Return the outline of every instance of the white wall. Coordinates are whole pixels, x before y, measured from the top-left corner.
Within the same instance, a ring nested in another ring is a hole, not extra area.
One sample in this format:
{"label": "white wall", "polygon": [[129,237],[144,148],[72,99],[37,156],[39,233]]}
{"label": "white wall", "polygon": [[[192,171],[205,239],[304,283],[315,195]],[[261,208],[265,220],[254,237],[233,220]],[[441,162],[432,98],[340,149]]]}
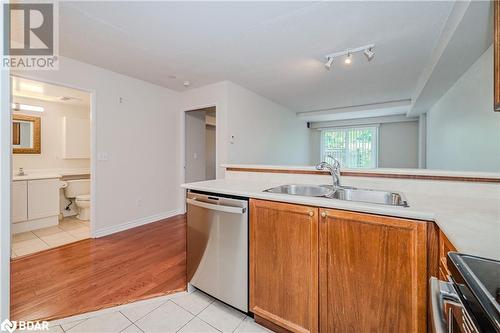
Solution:
{"label": "white wall", "polygon": [[[225,81],[186,91],[182,93],[182,111],[193,110],[210,106],[216,106],[216,140],[217,178],[224,177],[224,169],[219,167],[221,164],[228,163],[282,164],[286,165],[297,164],[310,164],[309,139],[309,132],[304,121],[298,119],[292,111],[238,85],[228,81]],[[234,135],[234,143],[231,143],[231,135]],[[182,130],[184,130],[184,122],[182,122]]]}
{"label": "white wall", "polygon": [[419,115],[418,126],[419,127],[418,132],[418,167],[422,169],[426,168],[426,150],[427,130],[426,128],[427,124],[427,115],[424,113]]}
{"label": "white wall", "polygon": [[311,129],[309,130],[310,138],[310,143],[309,152],[310,164],[314,164],[313,165],[317,164],[322,161],[321,160],[321,131],[316,129]]}
{"label": "white wall", "polygon": [[[181,138],[185,136],[184,112],[186,111],[199,109],[214,106],[216,107],[216,178],[224,178],[225,169],[220,167],[221,164],[227,163],[227,114],[228,90],[228,81],[223,81],[217,83],[204,86],[199,88],[187,90],[181,94],[180,108],[182,113],[180,122]],[[185,149],[184,145],[179,145],[179,149],[178,154],[184,162]],[[184,179],[184,174],[181,170],[180,179]],[[185,198],[181,195],[181,199]]]}
{"label": "white wall", "polygon": [[427,168],[432,169],[439,169],[471,171],[500,172],[500,112],[493,112],[493,47],[490,47],[433,106],[427,114]]}
{"label": "white wall", "polygon": [[135,223],[140,223],[178,213],[180,206],[179,172],[181,165],[177,150],[180,145],[179,121],[179,94],[168,89],[67,58],[60,57],[59,71],[25,71],[16,74],[32,79],[39,80],[94,92],[92,97],[95,102],[95,108],[92,121],[95,125],[95,146],[96,156],[102,153],[108,153],[108,160],[93,161],[95,168],[92,175],[95,183],[93,202],[95,230],[100,235],[129,227]]}
{"label": "white wall", "polygon": [[310,161],[309,152],[309,131],[306,126],[306,122],[297,118],[294,112],[236,84],[228,81],[228,136],[234,136],[233,143],[229,143],[228,154],[228,163],[239,164],[307,165]]}
{"label": "white wall", "polygon": [[185,113],[185,127],[186,125],[185,140],[186,153],[185,158],[185,182],[193,182],[206,180],[206,121],[205,110],[199,111],[190,111]]}
{"label": "white wall", "polygon": [[418,168],[418,121],[410,121],[408,122],[381,123],[379,127],[379,140],[378,163],[378,167],[383,168]]}
{"label": "white wall", "polygon": [[[62,159],[62,152],[63,141],[62,132],[62,117],[81,119],[85,119],[90,129],[90,107],[72,105],[63,103],[51,102],[33,99],[14,97],[14,102],[24,103],[31,105],[44,106],[44,112],[14,112],[14,114],[23,114],[37,116],[41,117],[41,154],[13,154],[12,158],[14,171],[21,167],[27,170],[32,169],[90,169],[90,159]],[[79,133],[72,134],[83,142],[89,145],[91,140],[90,135]]]}

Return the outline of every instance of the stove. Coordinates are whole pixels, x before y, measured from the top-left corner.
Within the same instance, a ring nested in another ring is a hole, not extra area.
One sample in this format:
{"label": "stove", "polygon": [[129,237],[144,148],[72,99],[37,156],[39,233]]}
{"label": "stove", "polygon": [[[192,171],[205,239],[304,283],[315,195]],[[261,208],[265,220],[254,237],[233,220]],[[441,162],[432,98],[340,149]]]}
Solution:
{"label": "stove", "polygon": [[440,281],[435,278],[431,278],[430,285],[430,293],[434,333],[477,333],[500,333],[500,261],[465,254],[450,252],[448,256],[448,264],[451,274],[448,282]]}

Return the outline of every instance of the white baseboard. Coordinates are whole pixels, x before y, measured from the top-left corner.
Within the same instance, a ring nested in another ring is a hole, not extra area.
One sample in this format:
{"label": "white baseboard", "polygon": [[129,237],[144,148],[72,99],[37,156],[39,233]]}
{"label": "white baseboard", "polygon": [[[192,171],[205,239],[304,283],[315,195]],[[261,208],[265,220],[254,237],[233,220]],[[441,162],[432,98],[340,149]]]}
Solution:
{"label": "white baseboard", "polygon": [[182,213],[180,209],[159,213],[154,215],[134,220],[117,225],[104,228],[95,231],[95,237],[99,238],[111,234],[129,229],[147,224],[178,215]]}
{"label": "white baseboard", "polygon": [[26,232],[53,226],[57,226],[59,222],[58,215],[42,218],[20,222],[12,223],[11,228],[11,233],[14,234]]}

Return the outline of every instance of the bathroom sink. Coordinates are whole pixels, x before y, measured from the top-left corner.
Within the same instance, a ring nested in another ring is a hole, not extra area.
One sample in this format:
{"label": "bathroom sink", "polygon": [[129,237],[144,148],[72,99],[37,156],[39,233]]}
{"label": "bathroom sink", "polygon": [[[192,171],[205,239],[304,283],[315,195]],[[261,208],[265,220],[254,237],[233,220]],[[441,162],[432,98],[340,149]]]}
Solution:
{"label": "bathroom sink", "polygon": [[348,201],[362,202],[379,204],[408,207],[408,204],[404,195],[398,192],[365,189],[349,188],[338,188],[331,194],[327,197],[331,198]]}
{"label": "bathroom sink", "polygon": [[268,192],[273,193],[295,195],[303,196],[320,197],[324,197],[332,193],[332,186],[326,185],[307,185],[290,184],[286,185],[283,185],[265,190],[264,192]]}
{"label": "bathroom sink", "polygon": [[398,192],[390,191],[363,189],[351,187],[346,187],[342,186],[334,189],[334,187],[330,185],[310,185],[288,184],[271,188],[264,191],[264,192],[314,197],[322,197],[347,201],[371,203],[378,204],[407,207],[409,206],[403,194]]}

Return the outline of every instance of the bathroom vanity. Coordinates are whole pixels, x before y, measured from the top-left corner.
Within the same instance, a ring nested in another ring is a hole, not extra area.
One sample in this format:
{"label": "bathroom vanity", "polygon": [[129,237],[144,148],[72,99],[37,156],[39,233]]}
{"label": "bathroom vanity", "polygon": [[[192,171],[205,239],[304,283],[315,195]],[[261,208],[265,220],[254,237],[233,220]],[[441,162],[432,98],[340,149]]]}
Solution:
{"label": "bathroom vanity", "polygon": [[[57,225],[59,212],[59,191],[61,187],[61,183],[59,179],[59,175],[39,175],[38,177],[26,178],[26,181],[20,177],[12,182],[12,233],[19,233]],[[46,178],[38,178],[40,177],[48,177]]]}

